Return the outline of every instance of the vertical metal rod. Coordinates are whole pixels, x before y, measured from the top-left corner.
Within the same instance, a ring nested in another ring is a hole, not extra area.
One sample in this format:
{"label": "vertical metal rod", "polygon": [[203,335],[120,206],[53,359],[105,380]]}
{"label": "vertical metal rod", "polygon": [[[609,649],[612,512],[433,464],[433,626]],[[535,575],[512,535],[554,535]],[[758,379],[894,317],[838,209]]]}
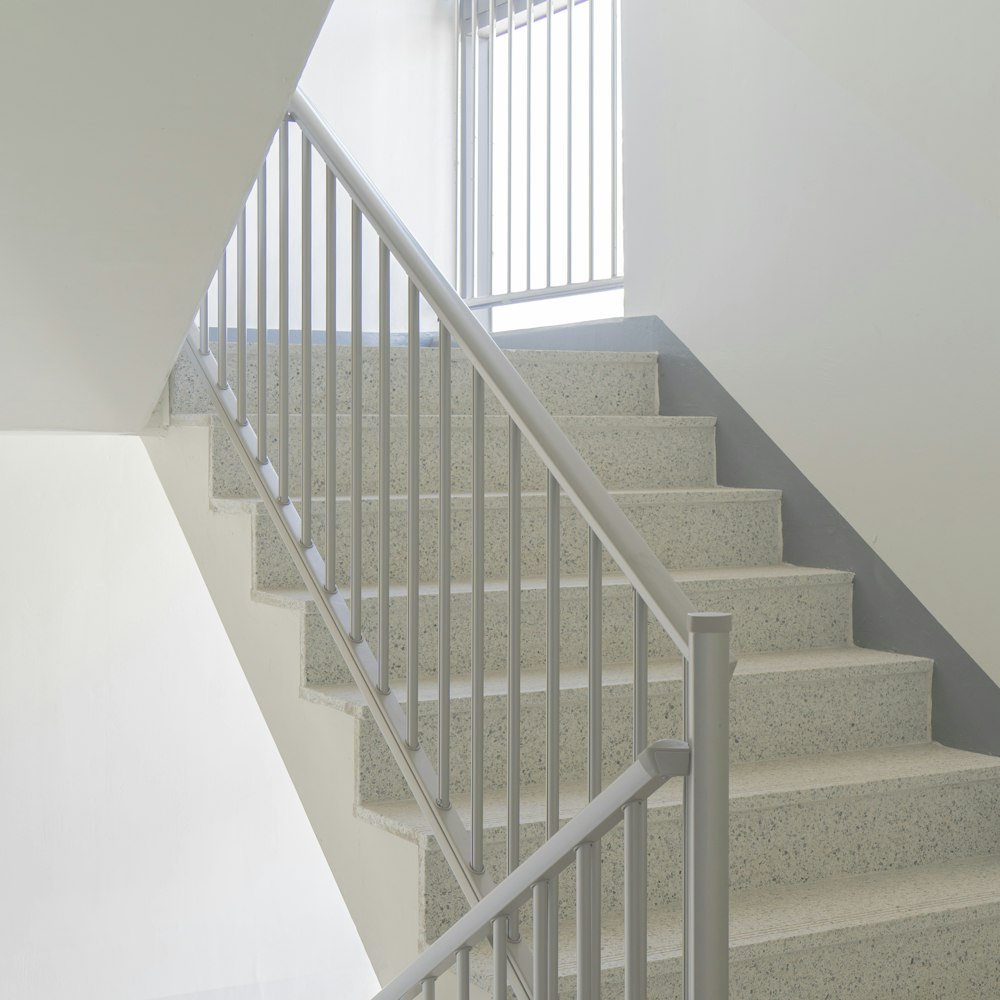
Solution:
{"label": "vertical metal rod", "polygon": [[512,246],[513,190],[512,176],[513,166],[512,148],[513,142],[513,56],[515,29],[514,0],[508,0],[507,9],[507,252],[506,289],[509,294],[512,290],[512,262],[513,250]]}
{"label": "vertical metal rod", "polygon": [[473,206],[471,211],[473,239],[472,253],[473,263],[472,292],[474,296],[489,293],[489,228],[487,223],[489,212],[486,187],[486,162],[490,153],[485,144],[488,134],[483,124],[484,115],[489,113],[485,105],[488,88],[483,81],[484,45],[479,36],[479,21],[478,0],[471,0],[472,31],[471,38],[473,68],[472,75],[473,161],[472,165],[473,183]]}
{"label": "vertical metal rod", "polygon": [[689,615],[688,657],[685,663],[685,739],[692,748],[690,769],[684,784],[684,1000],[728,996],[729,920],[729,646],[731,615],[694,613]]}
{"label": "vertical metal rod", "polygon": [[612,13],[611,42],[612,63],[611,70],[611,127],[612,173],[611,262],[611,276],[618,276],[618,195],[619,176],[618,167],[619,160],[618,105],[618,0],[611,0]]}
{"label": "vertical metal rod", "polygon": [[625,1000],[646,1000],[647,951],[647,933],[646,929],[647,895],[646,800],[630,802],[624,809],[624,861],[625,931]]}
{"label": "vertical metal rod", "polygon": [[496,0],[489,0],[488,70],[488,114],[487,127],[488,131],[487,142],[488,155],[487,172],[487,207],[485,219],[487,227],[488,243],[487,272],[489,276],[486,294],[490,294],[494,291],[493,266],[494,240],[493,228],[494,194],[494,84],[496,62],[495,57],[496,23]]}
{"label": "vertical metal rod", "polygon": [[417,288],[411,279],[408,290],[407,395],[407,635],[406,643],[407,659],[407,743],[412,750],[419,746],[418,695],[419,665],[419,584],[420,578],[419,551],[420,483],[420,354],[419,350],[420,330],[420,296]]}
{"label": "vertical metal rod", "polygon": [[362,524],[361,509],[362,485],[362,234],[362,213],[360,207],[352,201],[351,238],[352,242],[351,307],[351,468],[351,639],[356,642],[361,641],[361,590],[362,578],[361,555]]}
{"label": "vertical metal rod", "polygon": [[208,355],[209,351],[209,345],[208,292],[206,292],[201,303],[199,330],[200,335],[199,344],[199,352],[203,355]]}
{"label": "vertical metal rod", "polygon": [[262,465],[267,462],[267,427],[268,405],[267,387],[268,383],[267,338],[267,231],[266,192],[266,159],[260,166],[257,183],[257,366],[258,422],[257,430],[258,444],[257,461]]}
{"label": "vertical metal rod", "polygon": [[595,251],[594,212],[595,178],[595,73],[595,11],[597,0],[590,0],[589,7],[589,69],[588,73],[589,93],[589,182],[588,215],[589,251],[589,280],[593,282],[595,269],[594,263]]}
{"label": "vertical metal rod", "polygon": [[312,453],[313,417],[312,394],[312,199],[311,144],[303,132],[301,152],[301,366],[302,459],[301,526],[300,542],[306,549],[313,544],[312,529],[312,500],[313,494]]}
{"label": "vertical metal rod", "polygon": [[648,745],[648,610],[646,604],[637,592],[633,590],[633,666],[634,670],[633,691],[633,756],[636,760]]}
{"label": "vertical metal rod", "polygon": [[421,982],[421,1000],[435,1000],[435,978],[427,978]]}
{"label": "vertical metal rod", "polygon": [[472,379],[472,581],[471,662],[472,696],[472,745],[471,750],[472,772],[472,869],[477,872],[483,870],[483,813],[484,729],[484,649],[485,635],[484,622],[485,584],[484,561],[484,518],[485,468],[484,387],[482,376],[473,368]]}
{"label": "vertical metal rod", "polygon": [[288,163],[288,119],[282,121],[279,131],[279,371],[278,375],[279,389],[279,504],[289,503],[289,452],[290,442],[289,409],[289,190]]}
{"label": "vertical metal rod", "polygon": [[218,337],[217,354],[217,384],[220,389],[224,389],[228,386],[227,369],[227,250],[224,249],[218,271],[217,291],[218,295],[217,304]]}
{"label": "vertical metal rod", "polygon": [[577,996],[578,1000],[594,1000],[596,995],[591,952],[593,937],[594,889],[593,881],[595,844],[585,843],[578,846],[576,850],[576,890]]}
{"label": "vertical metal rod", "polygon": [[455,287],[463,297],[468,296],[465,284],[467,271],[465,264],[467,244],[467,233],[465,225],[466,212],[464,207],[467,189],[464,173],[466,164],[464,102],[465,95],[463,54],[464,50],[464,34],[462,28],[461,10],[463,5],[462,0],[454,0],[453,5],[454,14],[453,29],[456,48],[454,49],[455,67],[456,154],[455,169],[456,215],[455,245],[456,249],[455,276]]}
{"label": "vertical metal rod", "polygon": [[441,322],[439,328],[439,382],[440,404],[439,439],[440,468],[439,491],[439,606],[438,721],[438,775],[439,779],[438,804],[443,809],[450,808],[450,708],[451,694],[450,671],[451,621],[451,334]]}
{"label": "vertical metal rod", "polygon": [[533,89],[532,85],[533,55],[532,34],[535,17],[533,0],[529,0],[527,12],[526,60],[527,64],[526,95],[526,153],[525,157],[526,169],[526,254],[525,267],[526,271],[525,288],[530,290],[532,286],[531,271],[532,223],[532,140],[533,112],[532,103]]}
{"label": "vertical metal rod", "polygon": [[508,919],[504,914],[493,919],[493,933],[492,937],[493,951],[493,990],[494,1000],[507,1000],[507,965]]}
{"label": "vertical metal rod", "polygon": [[600,793],[602,785],[602,589],[603,583],[602,544],[592,528],[589,532],[588,558],[588,796],[591,800]]}
{"label": "vertical metal rod", "polygon": [[237,227],[237,421],[240,426],[247,426],[247,355],[246,248],[246,208],[244,204]]}
{"label": "vertical metal rod", "polygon": [[[508,874],[520,865],[520,752],[521,730],[521,595],[522,579],[521,556],[521,432],[512,418],[509,422],[508,526],[509,530],[508,568],[508,696],[507,829],[508,833],[507,854]],[[513,940],[519,937],[519,916],[516,910],[511,916],[511,931]]]}
{"label": "vertical metal rod", "polygon": [[468,948],[462,948],[457,952],[456,959],[457,1000],[470,1000],[470,970],[469,961],[470,953]]}
{"label": "vertical metal rod", "polygon": [[547,20],[546,98],[547,103],[546,126],[546,287],[551,287],[552,283],[551,271],[552,267],[552,94],[552,52],[553,30],[553,0],[548,0]]}
{"label": "vertical metal rod", "polygon": [[573,15],[575,3],[571,0],[567,0],[567,13],[567,260],[566,283],[571,284],[573,280],[572,265],[573,204],[573,124],[572,120],[573,108]]}
{"label": "vertical metal rod", "polygon": [[534,965],[533,969],[532,994],[533,1000],[548,1000],[549,972],[548,946],[549,914],[549,881],[540,881],[533,886],[533,949]]}
{"label": "vertical metal rod", "polygon": [[379,248],[379,319],[378,352],[378,545],[378,657],[379,671],[378,688],[384,694],[390,690],[390,536],[390,440],[391,436],[390,409],[391,370],[390,365],[390,255],[388,246],[380,239]]}
{"label": "vertical metal rod", "polygon": [[325,287],[326,309],[326,338],[325,349],[326,371],[326,511],[325,589],[332,594],[336,589],[336,511],[337,489],[336,460],[336,419],[338,402],[337,365],[336,284],[337,280],[336,243],[336,178],[330,169],[326,169]]}
{"label": "vertical metal rod", "polygon": [[[560,707],[560,486],[550,472],[547,477],[546,612],[546,840],[559,830]],[[558,996],[558,878],[552,878],[549,903],[549,993],[553,998]]]}

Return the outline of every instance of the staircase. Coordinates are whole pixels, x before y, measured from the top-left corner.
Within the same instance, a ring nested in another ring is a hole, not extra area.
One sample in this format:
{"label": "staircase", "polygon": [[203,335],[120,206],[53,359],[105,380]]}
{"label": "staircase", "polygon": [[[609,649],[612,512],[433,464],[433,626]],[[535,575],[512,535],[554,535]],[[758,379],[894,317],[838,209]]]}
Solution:
{"label": "staircase", "polygon": [[[987,998],[1000,992],[1000,760],[943,747],[930,741],[931,661],[852,645],[850,574],[782,563],[780,493],[719,487],[715,482],[714,419],[659,416],[655,354],[510,351],[511,360],[697,607],[733,614],[732,650],[739,662],[731,687],[731,997],[775,1000]],[[380,975],[396,972],[407,951],[435,940],[465,912],[468,906],[266,511],[220,425],[200,371],[183,355],[170,380],[170,428],[149,446],[159,469],[179,433],[210,434],[209,465],[188,474],[203,477],[220,525],[234,511],[251,520],[252,578],[241,581],[255,602],[294,614],[301,624],[301,698],[348,721],[355,738],[353,759],[337,761],[338,770],[353,768],[353,802],[339,806],[373,831],[410,845],[408,882],[396,894],[399,908],[412,908],[416,938],[381,963]],[[497,883],[507,872],[507,418],[495,410],[486,413],[485,662],[485,860]],[[520,856],[525,858],[545,840],[545,476],[542,464],[526,454],[522,474],[523,643]],[[452,364],[453,408],[452,798],[468,825],[470,686],[468,654],[471,507],[470,365],[456,353]],[[570,504],[564,500],[561,543],[561,820],[575,816],[587,801],[587,531]],[[681,796],[675,781],[649,799],[649,995],[681,996]],[[603,772],[609,781],[632,761],[631,589],[607,561],[603,582]],[[436,427],[430,415],[422,423],[420,610],[419,716],[427,755],[436,760],[437,484]],[[403,683],[406,620],[405,435],[400,415],[392,441],[389,655],[392,679]],[[603,841],[601,986],[606,998],[623,995],[622,833],[619,827]],[[650,737],[681,735],[681,666],[668,640],[650,629]],[[364,440],[362,567],[377,567],[377,449]],[[575,995],[573,872],[561,876],[560,997]],[[391,413],[405,414],[406,351],[392,351]],[[387,874],[383,861],[361,850],[351,861],[374,894]],[[437,350],[421,349],[421,398],[437,399]],[[366,635],[378,635],[375,579],[365,575],[361,621]],[[313,347],[314,400],[325,377],[325,348]],[[214,543],[202,528],[188,532],[197,556]],[[313,505],[317,543],[324,548],[322,500]],[[376,350],[364,349],[363,378],[375,377]],[[348,399],[349,359],[342,348],[338,372]],[[362,920],[360,929],[375,957],[382,947]],[[337,423],[347,454],[350,414]],[[291,346],[290,367],[301,370],[301,348]],[[292,445],[292,477],[303,456]],[[191,502],[175,502],[183,523]],[[290,411],[302,412],[294,388]],[[347,515],[351,498],[336,499]],[[336,550],[347,559],[346,536]],[[277,348],[267,359],[277,372]]]}

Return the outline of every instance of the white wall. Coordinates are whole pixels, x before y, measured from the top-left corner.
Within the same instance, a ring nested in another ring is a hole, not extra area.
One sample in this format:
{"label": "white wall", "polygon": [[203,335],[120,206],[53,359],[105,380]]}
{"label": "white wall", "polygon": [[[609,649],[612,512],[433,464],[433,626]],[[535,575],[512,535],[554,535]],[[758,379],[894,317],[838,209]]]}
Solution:
{"label": "white wall", "polygon": [[0,995],[38,1000],[144,1000],[205,995],[218,1000],[306,1000],[315,996],[368,997],[378,987],[366,956],[189,551],[140,441],[132,438],[0,435],[0,462],[22,485],[0,493],[4,569],[0,582],[0,793],[5,815],[0,828]]}
{"label": "white wall", "polygon": [[993,625],[996,566],[1000,564],[997,373],[1000,369],[1000,185],[1000,64],[995,57],[1000,8],[986,0],[891,0],[829,4],[796,0],[623,0],[626,313],[660,315],[982,666],[1000,681],[1000,637]]}

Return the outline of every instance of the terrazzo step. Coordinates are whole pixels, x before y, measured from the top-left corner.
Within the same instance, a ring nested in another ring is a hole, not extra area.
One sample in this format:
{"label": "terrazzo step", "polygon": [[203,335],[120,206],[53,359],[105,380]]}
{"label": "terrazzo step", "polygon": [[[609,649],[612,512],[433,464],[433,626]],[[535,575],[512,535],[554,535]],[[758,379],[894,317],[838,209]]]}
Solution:
{"label": "terrazzo step", "polygon": [[[714,417],[559,416],[555,419],[607,489],[657,489],[677,487],[707,487],[715,485]],[[256,492],[218,418],[212,420],[212,494],[218,498],[255,497]],[[508,418],[488,415],[485,420],[485,489],[494,492],[506,490],[508,481]],[[471,417],[458,415],[452,418],[452,491],[471,491]],[[429,494],[437,491],[439,481],[439,419],[428,416],[420,422],[420,490]],[[407,425],[405,416],[390,417],[390,492],[398,494],[406,491],[407,459]],[[363,416],[361,494],[377,494],[378,420],[373,416]],[[350,491],[351,417],[341,417],[337,425],[337,494]],[[312,451],[314,496],[325,494],[325,417],[313,418]],[[290,419],[289,470],[295,496],[301,492],[302,420],[297,414]],[[522,488],[529,491],[545,489],[547,472],[527,445],[523,449]],[[269,456],[276,456],[278,419],[268,418]]]}
{"label": "terrazzo step", "polygon": [[[618,491],[613,497],[665,565],[673,569],[760,566],[782,561],[781,491],[717,488],[693,490]],[[254,526],[255,578],[258,589],[290,589],[302,586],[299,575],[264,504],[257,504]],[[547,509],[545,493],[522,494],[521,537],[522,573],[529,577],[545,574]],[[488,579],[506,578],[508,570],[508,494],[495,492],[485,497],[485,572]],[[561,568],[566,575],[587,573],[587,527],[570,500],[563,496],[561,508]],[[454,579],[471,579],[472,499],[468,494],[452,497],[451,562]],[[420,498],[420,580],[435,581],[438,573],[440,500],[436,495]],[[405,582],[407,569],[407,498],[402,496],[390,498],[390,580]],[[370,497],[362,500],[362,566],[366,568],[365,583],[375,583],[378,557],[378,499]],[[336,503],[337,580],[350,579],[350,522],[352,506],[350,498],[342,498]],[[314,539],[322,552],[326,542],[326,502],[320,499],[313,504]],[[614,562],[605,554],[605,572],[614,572]]]}
{"label": "terrazzo step", "polygon": [[[738,763],[732,767],[730,787],[730,883],[733,892],[856,874],[887,871],[1000,852],[1000,759],[927,743],[886,749]],[[409,802],[386,802],[360,808],[359,816],[418,845],[421,884],[437,888],[424,896],[421,926],[425,941],[435,940],[468,908],[418,807]],[[678,900],[681,888],[682,781],[670,781],[649,801],[649,895],[660,905]],[[484,808],[485,862],[495,882],[506,875],[507,821],[505,793],[488,796]],[[602,913],[620,912],[624,906],[622,829],[620,825],[602,840]],[[544,843],[545,788],[533,787],[522,792],[520,833],[521,855],[524,859]],[[581,783],[561,788],[560,817],[566,822],[586,804],[586,785]],[[575,895],[575,872],[571,867],[560,881],[562,917],[572,918]],[[468,829],[467,801],[455,800]]]}
{"label": "terrazzo step", "polygon": [[[852,642],[852,574],[840,571],[805,568],[785,565],[676,572],[674,578],[699,610],[728,612],[734,616],[731,646],[734,656],[767,651],[846,646]],[[633,590],[622,576],[605,576],[603,590],[603,650],[606,663],[630,662],[633,648],[632,621]],[[560,609],[561,656],[563,665],[584,664],[587,656],[588,589],[586,577],[562,577]],[[308,682],[341,683],[351,679],[325,625],[308,602],[304,632],[305,675]],[[524,580],[521,596],[521,661],[527,665],[545,663],[545,605],[547,590],[544,580]],[[484,606],[485,668],[489,673],[507,670],[508,590],[504,582],[487,583]],[[451,596],[451,665],[455,675],[467,674],[471,631],[471,591],[468,584],[455,584]],[[438,590],[431,584],[421,588],[418,603],[418,659],[422,673],[432,674],[437,668],[438,630]],[[390,588],[389,659],[390,678],[404,677],[408,602],[404,588]],[[362,632],[377,653],[377,594],[369,588],[362,600]],[[658,625],[650,625],[650,656],[664,659],[678,655],[675,646]],[[271,600],[281,600],[280,593],[270,592]]]}
{"label": "terrazzo step", "polygon": [[[731,750],[733,762],[852,751],[927,742],[930,738],[930,660],[849,647],[832,649],[750,655],[740,659],[731,687]],[[410,798],[386,745],[354,685],[306,685],[303,697],[358,715],[357,795],[359,803]],[[610,781],[631,761],[632,680],[630,667],[605,667],[602,692],[604,774]],[[561,778],[567,782],[582,781],[585,775],[587,718],[587,670],[564,668],[561,675],[560,714]],[[545,673],[533,669],[522,676],[522,782],[526,787],[544,782],[545,710]],[[485,684],[484,720],[487,734],[484,767],[485,787],[499,791],[506,787],[507,719],[506,678],[488,675]],[[678,736],[682,731],[681,706],[682,688],[680,663],[656,662],[650,665],[649,704],[651,738]],[[451,760],[452,784],[459,798],[469,788],[470,690],[468,679],[455,678],[452,685]],[[421,744],[433,762],[437,759],[437,684],[431,677],[421,683],[419,714]]]}
{"label": "terrazzo step", "polygon": [[[1000,979],[1000,856],[988,855],[880,873],[870,873],[732,893],[730,923],[730,1000],[986,1000],[997,996]],[[677,905],[651,909],[649,924],[648,996],[672,1000],[681,1000],[681,916]],[[604,915],[601,984],[604,997],[622,996],[624,939],[621,916]],[[560,927],[559,996],[568,1000],[575,996],[575,928],[566,920]]]}
{"label": "terrazzo step", "polygon": [[[657,353],[517,350],[504,352],[549,412],[580,414],[655,415],[659,412]],[[212,403],[189,358],[182,354],[171,377],[171,411],[176,415],[212,413]],[[436,348],[420,348],[420,412],[435,413],[440,409],[439,353]],[[452,412],[471,413],[471,367],[456,344],[451,362]],[[394,413],[406,413],[408,364],[406,346],[390,348],[390,406]],[[363,347],[362,352],[362,412],[375,413],[378,399],[378,347]],[[351,348],[337,347],[337,409],[349,413],[351,397]],[[326,346],[315,346],[311,352],[313,405],[324,410],[326,387]],[[302,411],[302,346],[294,343],[289,347],[290,407],[293,413]],[[268,346],[267,400],[269,410],[278,410],[278,348],[276,343]],[[254,341],[248,351],[247,395],[251,413],[257,410],[257,355]],[[237,362],[234,335],[231,331],[227,369],[231,386],[236,384]],[[504,411],[488,389],[487,412],[499,414]]]}

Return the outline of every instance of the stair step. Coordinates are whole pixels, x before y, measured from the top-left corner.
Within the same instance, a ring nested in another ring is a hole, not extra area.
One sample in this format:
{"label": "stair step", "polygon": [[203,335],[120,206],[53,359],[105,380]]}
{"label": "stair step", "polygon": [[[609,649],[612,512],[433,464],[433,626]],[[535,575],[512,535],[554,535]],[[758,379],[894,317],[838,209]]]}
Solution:
{"label": "stair step", "polygon": [[[715,487],[714,488],[616,491],[614,498],[664,564],[673,569],[756,566],[782,561],[781,491]],[[264,504],[257,504],[254,525],[255,580],[258,589],[293,589],[302,585],[297,571]],[[545,573],[547,507],[545,493],[522,494],[521,543],[523,575],[539,576]],[[492,493],[486,497],[485,570],[488,579],[506,578],[508,570],[508,494]],[[570,499],[563,497],[561,518],[562,572],[570,575],[587,573],[587,530]],[[420,498],[420,580],[429,582],[438,579],[440,498],[433,495]],[[471,579],[471,495],[465,494],[452,497],[452,574],[457,579]],[[400,496],[390,498],[390,578],[396,582],[405,581],[407,569],[407,498]],[[375,583],[378,557],[378,498],[368,497],[362,500],[362,566],[366,568],[365,583]],[[336,504],[337,579],[350,579],[350,499],[342,497]],[[321,499],[313,503],[314,541],[323,552],[326,544],[326,502]],[[605,554],[605,572],[614,572],[614,562]]]}
{"label": "stair step", "polygon": [[[731,685],[731,751],[734,762],[841,752],[925,742],[930,739],[930,660],[849,647],[833,649],[751,655],[741,658]],[[392,757],[354,686],[308,685],[303,692],[306,697],[359,715],[358,801],[407,800],[408,794],[397,769],[387,767]],[[607,667],[602,680],[604,774],[609,781],[631,761],[632,681],[629,667]],[[585,668],[564,669],[560,677],[561,778],[567,782],[583,781],[586,759],[587,677]],[[526,787],[544,781],[545,715],[545,674],[537,670],[524,673],[522,684],[522,782]],[[649,705],[651,738],[678,736],[682,731],[681,709],[682,685],[680,663],[658,661],[650,664]],[[484,715],[488,737],[484,769],[486,787],[497,791],[506,788],[506,680],[500,676],[486,677]],[[468,679],[453,679],[451,773],[456,797],[469,789],[470,691]],[[419,719],[422,745],[433,761],[437,754],[437,690],[433,678],[421,683]]]}
{"label": "stair step", "polygon": [[[1000,800],[1000,759],[928,744],[734,764],[731,775],[730,878],[733,892],[846,875],[900,869],[1000,851],[1000,829],[996,821]],[[466,910],[463,897],[449,879],[447,866],[419,809],[407,802],[386,802],[360,807],[359,816],[418,844],[423,884],[439,886],[437,893],[426,899],[422,922],[426,938],[432,941]],[[681,781],[671,781],[649,800],[649,897],[661,905],[679,898],[681,886]],[[486,865],[495,881],[506,873],[506,796],[494,793],[487,797],[484,808]],[[622,832],[620,826],[603,839],[602,912],[623,910]],[[526,857],[544,842],[545,789],[535,786],[522,792],[521,857]],[[578,782],[561,788],[560,815],[565,822],[586,804],[586,785]],[[571,917],[576,878],[571,868],[560,881],[564,916]],[[458,798],[456,807],[468,825],[467,801]]]}
{"label": "stair step", "polygon": [[[608,352],[515,350],[504,352],[547,410],[564,414],[656,415],[659,411],[657,353],[643,352]],[[212,404],[200,378],[187,356],[182,354],[171,377],[171,412],[177,415],[212,413]],[[420,406],[423,413],[437,412],[439,405],[439,356],[437,348],[420,348]],[[453,413],[471,413],[471,367],[457,346],[453,350],[451,372]],[[405,413],[407,400],[407,348],[394,346],[390,350],[390,407],[394,413]],[[363,347],[362,352],[362,412],[376,413],[378,397],[378,347]],[[337,347],[337,397],[339,413],[351,411],[351,348]],[[292,412],[302,411],[302,345],[289,345],[289,405]],[[314,407],[325,408],[326,346],[317,346],[312,349],[312,394]],[[278,410],[278,344],[268,344],[268,409]],[[251,413],[257,410],[257,358],[255,341],[248,352],[247,397]],[[235,342],[231,339],[227,368],[231,384],[235,383],[237,368]],[[504,411],[487,390],[487,412],[499,414]]]}
{"label": "stair step", "polygon": [[[674,577],[698,609],[733,613],[732,649],[735,655],[777,650],[846,646],[851,643],[852,574],[839,571],[809,569],[786,565],[677,572]],[[603,651],[607,663],[630,661],[632,654],[632,588],[622,576],[606,576],[603,583]],[[585,577],[568,577],[561,580],[560,618],[562,663],[566,665],[586,663],[587,647],[588,586]],[[311,682],[340,683],[350,678],[324,622],[311,609],[306,616],[304,639],[306,679]],[[508,591],[505,582],[488,583],[485,596],[486,671],[494,672],[507,670]],[[545,663],[545,580],[525,580],[522,591],[522,662],[528,665]],[[468,671],[471,616],[470,586],[457,583],[452,587],[452,669],[457,676]],[[438,596],[436,586],[422,587],[418,604],[420,671],[430,674],[436,670],[438,637]],[[407,600],[401,587],[390,590],[390,677],[404,677]],[[377,596],[369,590],[362,599],[362,631],[377,652]],[[676,648],[658,625],[650,626],[650,656],[664,658],[677,655]],[[293,603],[304,595],[273,593],[261,598]]]}
{"label": "stair step", "polygon": [[[557,416],[556,420],[607,489],[657,489],[677,487],[707,487],[715,485],[714,417],[609,416]],[[212,421],[212,495],[222,498],[256,497],[256,492],[218,418]],[[508,483],[508,418],[494,415],[485,417],[485,485],[488,492],[505,491]],[[452,418],[452,489],[457,492],[471,491],[471,417],[459,415]],[[436,493],[439,482],[439,418],[429,415],[420,422],[420,492]],[[399,494],[406,491],[407,459],[407,424],[405,416],[390,417],[390,491]],[[378,422],[375,416],[362,416],[362,495],[377,494]],[[351,420],[350,416],[337,419],[337,495],[350,491]],[[314,417],[312,438],[313,496],[325,494],[325,417]],[[302,417],[295,415],[290,418],[289,470],[293,493],[305,492],[301,487]],[[544,490],[547,474],[539,459],[525,445],[522,466],[522,489]],[[268,419],[269,454],[276,454],[278,423],[276,417]]]}

